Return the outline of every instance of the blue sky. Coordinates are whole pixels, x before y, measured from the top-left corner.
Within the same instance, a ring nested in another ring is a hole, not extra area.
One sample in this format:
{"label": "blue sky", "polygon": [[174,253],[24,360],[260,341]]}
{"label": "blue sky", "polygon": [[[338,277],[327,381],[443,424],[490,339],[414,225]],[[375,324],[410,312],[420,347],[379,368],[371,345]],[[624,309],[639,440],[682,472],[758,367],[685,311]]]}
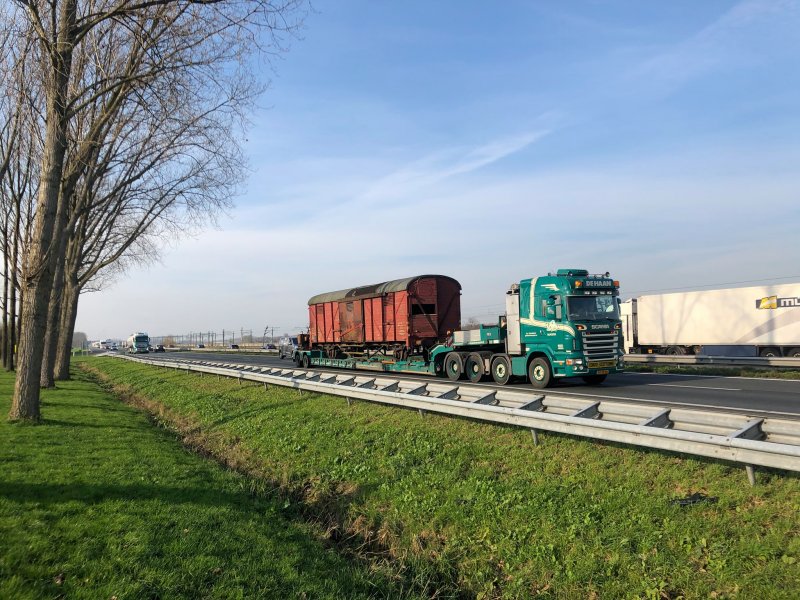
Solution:
{"label": "blue sky", "polygon": [[143,329],[153,334],[276,326],[288,332],[307,323],[306,299],[317,293],[422,273],[450,274],[463,284],[462,314],[491,322],[500,311],[508,283],[565,266],[611,273],[622,282],[623,294],[758,280],[800,279],[800,2],[793,0],[673,2],[384,2],[316,0],[301,35],[271,68],[261,70],[271,81],[246,142],[252,174],[234,210],[214,227],[165,250],[160,264],[132,271],[108,290],[82,297],[77,327],[93,338],[119,336]]}

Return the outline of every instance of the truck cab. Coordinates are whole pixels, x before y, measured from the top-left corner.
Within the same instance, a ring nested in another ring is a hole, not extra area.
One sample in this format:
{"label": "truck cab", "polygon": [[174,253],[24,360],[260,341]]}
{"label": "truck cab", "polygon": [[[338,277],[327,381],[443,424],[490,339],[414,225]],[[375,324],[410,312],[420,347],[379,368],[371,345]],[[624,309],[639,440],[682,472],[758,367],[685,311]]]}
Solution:
{"label": "truck cab", "polygon": [[511,285],[506,295],[506,314],[500,317],[497,326],[482,326],[476,330],[454,332],[452,348],[434,350],[433,354],[438,355],[444,350],[440,372],[455,380],[465,375],[474,382],[489,373],[497,384],[505,384],[514,376],[527,378],[535,388],[546,388],[557,379],[581,377],[586,383],[594,385],[602,383],[608,375],[623,371],[623,354],[622,331],[619,308],[619,283],[610,278],[609,274],[593,275],[582,269],[561,269],[554,274],[522,280]]}
{"label": "truck cab", "polygon": [[527,375],[535,387],[547,387],[553,378],[581,377],[589,384],[599,384],[611,373],[621,372],[623,367],[622,333],[618,299],[619,283],[611,279],[608,274],[592,275],[582,269],[560,269],[555,274],[523,280],[511,286],[507,294],[507,352],[512,358],[512,375]]}

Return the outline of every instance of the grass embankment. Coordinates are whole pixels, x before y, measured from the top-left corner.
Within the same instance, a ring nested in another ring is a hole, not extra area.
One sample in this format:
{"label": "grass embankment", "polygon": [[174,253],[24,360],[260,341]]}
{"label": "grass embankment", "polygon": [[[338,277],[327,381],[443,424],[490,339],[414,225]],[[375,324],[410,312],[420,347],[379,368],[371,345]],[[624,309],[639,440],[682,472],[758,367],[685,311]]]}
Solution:
{"label": "grass embankment", "polygon": [[2,419],[0,429],[0,598],[132,598],[356,598],[404,596],[401,588],[364,563],[342,555],[321,539],[319,528],[299,518],[298,512],[263,484],[223,468],[214,462],[187,451],[173,433],[154,427],[147,414],[119,402],[84,375],[43,394],[43,424],[35,426],[5,422],[14,378],[2,371],[0,381]]}
{"label": "grass embankment", "polygon": [[[548,434],[534,448],[528,431],[430,415],[422,418],[415,412],[358,402],[349,407],[343,399],[257,385],[140,365],[106,357],[82,363],[105,374],[121,393],[140,398],[163,422],[179,431],[188,445],[201,448],[235,469],[272,485],[308,519],[320,523],[342,550],[359,554],[405,582],[410,575],[434,585],[443,594],[516,597],[693,598],[705,597],[796,598],[800,589],[800,480],[793,474],[759,473],[759,486],[749,487],[742,467]],[[699,490],[720,500],[683,508],[671,504],[671,500]]]}

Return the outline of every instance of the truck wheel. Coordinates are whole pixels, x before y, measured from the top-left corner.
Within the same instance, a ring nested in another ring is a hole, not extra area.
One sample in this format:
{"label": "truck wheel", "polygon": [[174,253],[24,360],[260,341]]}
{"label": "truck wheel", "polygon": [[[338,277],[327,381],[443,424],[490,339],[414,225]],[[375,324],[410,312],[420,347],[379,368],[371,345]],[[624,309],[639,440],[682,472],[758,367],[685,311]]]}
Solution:
{"label": "truck wheel", "polygon": [[509,359],[504,356],[497,356],[492,360],[491,367],[491,374],[494,382],[500,385],[506,385],[509,381],[511,377],[511,367]]}
{"label": "truck wheel", "polygon": [[476,383],[482,379],[484,375],[484,364],[483,357],[477,353],[470,353],[465,362],[464,367],[467,377],[471,382]]}
{"label": "truck wheel", "polygon": [[685,355],[686,353],[685,348],[681,346],[669,346],[666,350],[665,354],[674,356],[677,355]]}
{"label": "truck wheel", "polygon": [[310,368],[310,357],[306,354],[305,353],[302,357],[302,367],[306,369]]}
{"label": "truck wheel", "polygon": [[800,358],[800,348],[793,348],[788,352],[787,356],[794,358]]}
{"label": "truck wheel", "polygon": [[463,361],[461,355],[456,352],[448,353],[444,364],[446,373],[449,379],[455,381],[460,379],[463,375]]}
{"label": "truck wheel", "polygon": [[781,354],[778,348],[768,347],[761,350],[759,354],[760,357],[768,358],[775,357],[780,357]]}
{"label": "truck wheel", "polygon": [[300,353],[295,353],[293,357],[293,361],[296,366],[300,367],[302,363],[302,357]]}
{"label": "truck wheel", "polygon": [[529,362],[528,373],[529,379],[533,387],[541,389],[549,387],[551,383],[552,375],[549,363],[544,357],[538,357]]}
{"label": "truck wheel", "polygon": [[589,385],[599,385],[603,383],[608,375],[588,375],[582,377],[584,382]]}

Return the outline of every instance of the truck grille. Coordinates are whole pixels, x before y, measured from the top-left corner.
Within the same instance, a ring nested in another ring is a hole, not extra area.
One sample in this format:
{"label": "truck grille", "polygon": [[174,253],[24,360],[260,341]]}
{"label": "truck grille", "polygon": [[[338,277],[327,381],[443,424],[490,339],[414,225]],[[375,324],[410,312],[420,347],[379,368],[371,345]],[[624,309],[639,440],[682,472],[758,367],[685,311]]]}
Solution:
{"label": "truck grille", "polygon": [[591,332],[583,331],[582,336],[583,346],[587,361],[610,360],[616,360],[618,354],[619,344],[619,333],[615,331],[611,332]]}

